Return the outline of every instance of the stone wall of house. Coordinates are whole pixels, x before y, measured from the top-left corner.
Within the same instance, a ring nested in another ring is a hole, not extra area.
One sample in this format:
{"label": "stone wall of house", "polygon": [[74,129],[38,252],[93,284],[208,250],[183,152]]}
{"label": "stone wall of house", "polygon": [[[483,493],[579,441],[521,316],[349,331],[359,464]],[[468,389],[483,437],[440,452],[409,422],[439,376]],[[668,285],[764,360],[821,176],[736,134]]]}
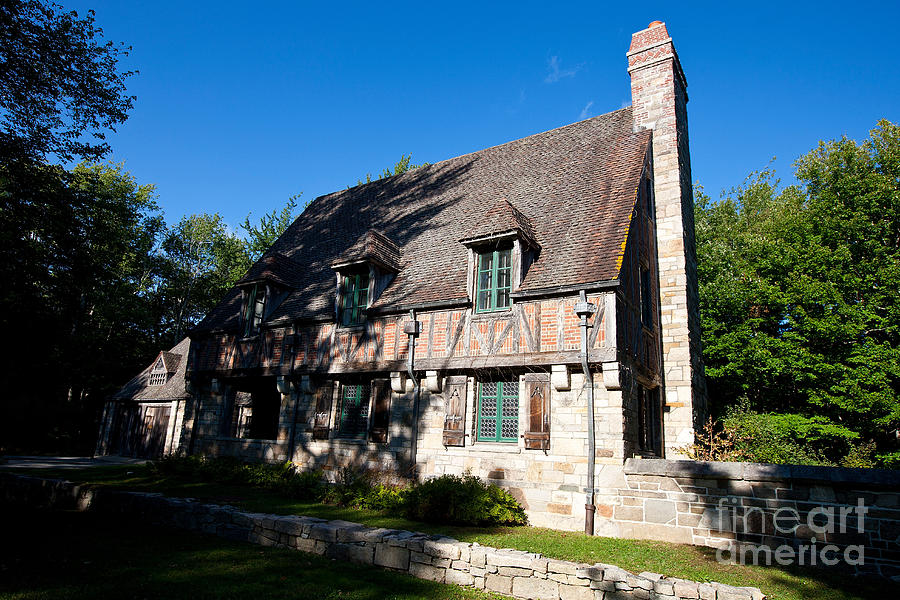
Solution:
{"label": "stone wall of house", "polygon": [[232,540],[317,553],[333,559],[377,566],[428,580],[488,590],[523,599],[558,600],[624,600],[654,598],[662,600],[759,600],[765,597],[757,588],[741,588],[715,583],[699,583],[646,572],[636,575],[612,565],[598,563],[593,565],[545,558],[539,554],[507,549],[503,550],[458,541],[447,537],[365,526],[345,521],[328,521],[316,518],[243,512],[233,507],[201,503],[188,499],[169,498],[156,494],[84,489],[69,482],[0,473],[0,502],[38,507],[90,510],[122,515],[142,524],[151,523],[197,531]]}
{"label": "stone wall of house", "polygon": [[710,462],[652,459],[629,459],[623,466],[604,465],[597,480],[602,494],[598,497],[597,534],[614,537],[658,540],[715,547],[721,559],[764,564],[830,566],[900,578],[900,471]]}
{"label": "stone wall of house", "polygon": [[[442,437],[445,412],[445,400],[442,392],[423,395],[423,409],[417,452],[420,472],[424,477],[448,474],[461,474],[466,471],[507,489],[524,506],[532,525],[569,530],[584,530],[585,488],[587,484],[587,393],[582,372],[569,370],[563,390],[550,384],[550,435],[549,450],[526,449],[522,435],[517,443],[495,443],[477,442],[474,435],[477,403],[476,377],[468,377],[466,405],[465,446],[443,446]],[[609,463],[621,465],[624,460],[622,397],[620,390],[608,390],[603,383],[603,373],[593,373],[596,432],[596,459],[598,464]],[[520,387],[519,433],[524,432],[528,426],[527,403],[524,383]]]}

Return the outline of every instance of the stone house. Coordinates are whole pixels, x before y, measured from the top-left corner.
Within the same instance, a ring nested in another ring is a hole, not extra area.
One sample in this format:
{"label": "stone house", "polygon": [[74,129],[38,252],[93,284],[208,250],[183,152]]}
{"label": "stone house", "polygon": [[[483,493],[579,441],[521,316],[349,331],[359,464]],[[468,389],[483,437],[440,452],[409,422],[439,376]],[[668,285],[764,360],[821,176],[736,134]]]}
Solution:
{"label": "stone house", "polygon": [[634,35],[627,55],[633,106],[316,199],[192,333],[186,375],[191,397],[184,411],[180,448],[188,452],[274,461],[291,460],[304,468],[331,471],[347,465],[419,478],[468,471],[507,488],[523,503],[534,525],[602,532],[626,458],[664,456],[693,440],[693,428],[705,411],[684,74],[664,23],[656,22]]}

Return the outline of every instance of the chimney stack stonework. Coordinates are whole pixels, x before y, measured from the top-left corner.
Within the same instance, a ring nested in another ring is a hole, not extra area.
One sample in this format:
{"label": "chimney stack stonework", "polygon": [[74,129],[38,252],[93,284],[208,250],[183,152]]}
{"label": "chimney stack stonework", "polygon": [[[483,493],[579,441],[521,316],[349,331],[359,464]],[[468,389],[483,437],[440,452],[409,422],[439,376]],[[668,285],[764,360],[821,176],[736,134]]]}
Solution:
{"label": "chimney stack stonework", "polygon": [[694,429],[706,414],[706,391],[701,349],[699,304],[691,174],[686,106],[687,102],[687,83],[671,39],[664,23],[655,20],[648,28],[633,34],[627,57],[631,82],[634,129],[652,129],[653,169],[660,292],[660,318],[663,360],[664,435],[666,455],[672,455],[677,448],[693,442]]}

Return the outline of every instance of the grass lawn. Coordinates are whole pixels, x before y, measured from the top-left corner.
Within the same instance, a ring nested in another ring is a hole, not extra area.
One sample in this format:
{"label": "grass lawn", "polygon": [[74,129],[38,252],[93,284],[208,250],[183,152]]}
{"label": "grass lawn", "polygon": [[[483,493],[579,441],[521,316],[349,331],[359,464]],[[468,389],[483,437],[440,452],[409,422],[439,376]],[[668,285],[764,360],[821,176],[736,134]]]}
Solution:
{"label": "grass lawn", "polygon": [[342,563],[301,552],[253,546],[188,532],[150,527],[133,528],[106,515],[71,512],[25,512],[5,508],[0,519],[3,535],[0,547],[0,600],[25,600],[57,598],[92,600],[130,598],[201,599],[261,599],[266,598],[368,600],[383,599],[488,599],[502,596],[422,580],[376,568]]}
{"label": "grass lawn", "polygon": [[173,496],[191,497],[213,502],[232,504],[248,511],[313,516],[328,519],[341,519],[375,526],[444,534],[460,540],[503,548],[514,548],[541,553],[549,557],[591,563],[600,562],[613,564],[635,573],[647,571],[699,581],[714,581],[739,586],[755,586],[775,600],[823,599],[827,600],[900,598],[900,586],[880,579],[857,578],[833,571],[719,564],[715,559],[715,551],[709,548],[650,541],[592,537],[581,534],[529,527],[508,527],[486,528],[439,526],[406,520],[396,515],[320,504],[298,502],[264,489],[182,480],[153,475],[147,467],[117,466],[70,471],[28,471],[36,475],[58,477],[86,483],[162,493]]}

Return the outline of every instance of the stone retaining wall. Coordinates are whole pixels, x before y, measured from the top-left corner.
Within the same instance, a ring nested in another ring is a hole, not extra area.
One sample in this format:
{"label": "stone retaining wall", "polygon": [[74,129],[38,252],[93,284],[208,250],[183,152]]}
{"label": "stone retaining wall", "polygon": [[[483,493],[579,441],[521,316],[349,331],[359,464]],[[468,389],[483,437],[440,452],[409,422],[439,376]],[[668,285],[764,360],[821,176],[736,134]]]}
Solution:
{"label": "stone retaining wall", "polygon": [[851,571],[900,579],[900,471],[822,467],[652,459],[629,459],[621,471],[606,479],[598,515],[598,533],[615,537],[653,539],[716,547],[722,559],[779,566],[804,565],[844,568]]}
{"label": "stone retaining wall", "polygon": [[490,548],[445,537],[392,529],[372,528],[350,522],[243,512],[233,507],[202,503],[188,499],[167,498],[159,494],[86,489],[71,482],[0,473],[0,502],[48,508],[61,508],[98,511],[123,515],[144,523],[149,522],[217,535],[226,539],[311,552],[336,559],[373,565],[444,583],[475,587],[525,599],[558,600],[758,600],[765,598],[757,588],[740,588],[714,583],[698,583],[650,573],[632,574],[612,565],[600,564],[592,565],[549,559],[537,554],[515,550]]}

